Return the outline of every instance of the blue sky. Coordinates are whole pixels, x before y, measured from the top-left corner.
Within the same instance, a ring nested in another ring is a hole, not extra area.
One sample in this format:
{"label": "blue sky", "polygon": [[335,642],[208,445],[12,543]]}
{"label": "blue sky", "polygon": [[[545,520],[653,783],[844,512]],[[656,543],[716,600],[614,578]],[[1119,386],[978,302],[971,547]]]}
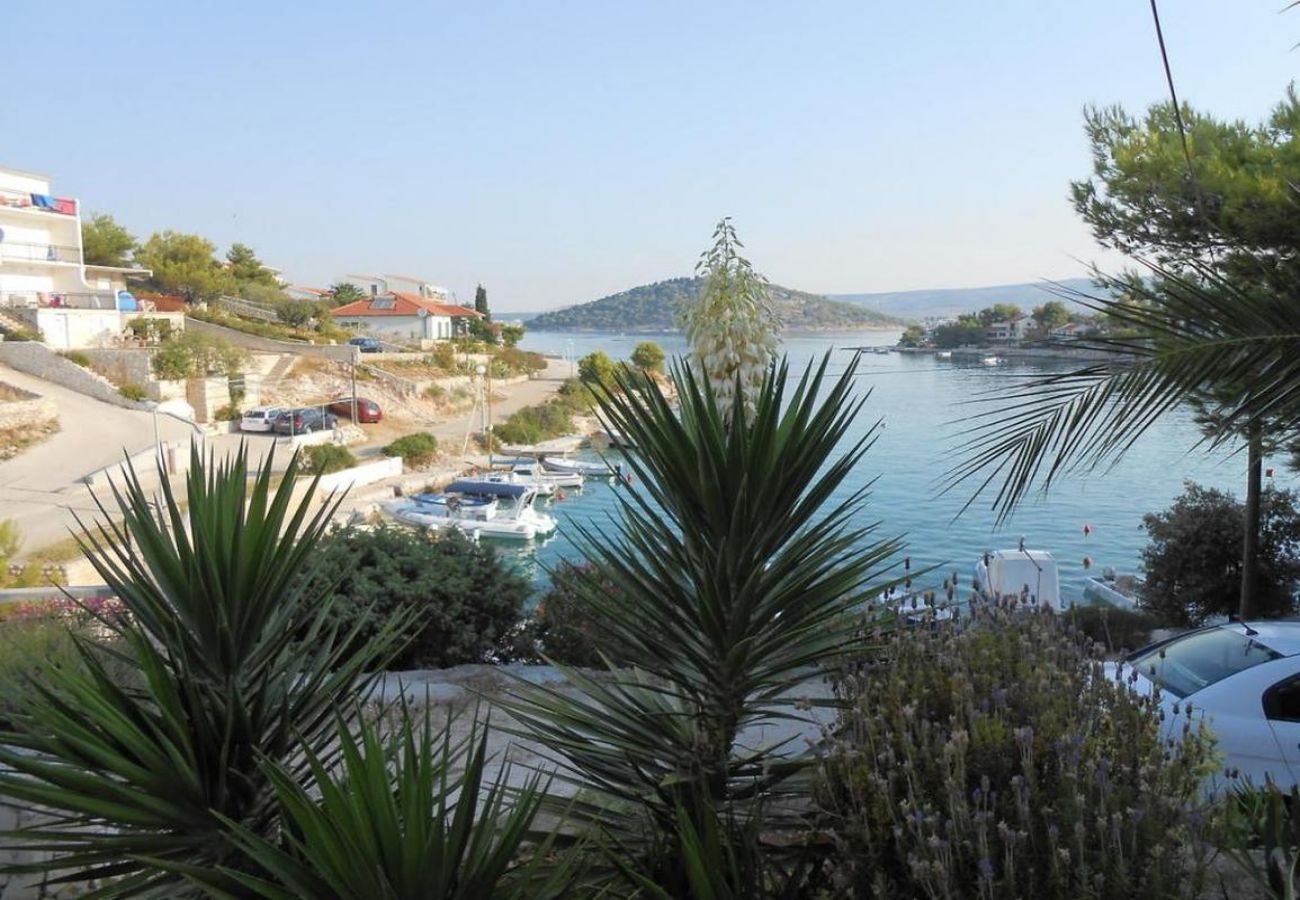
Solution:
{"label": "blue sky", "polygon": [[[323,284],[351,271],[408,272],[451,287],[464,299],[481,280],[497,309],[526,310],[581,302],[640,283],[688,273],[720,215],[732,215],[759,270],[781,284],[821,292],[858,292],[1007,283],[1073,275],[1101,256],[1068,205],[1068,181],[1089,171],[1080,113],[1086,103],[1121,103],[1135,110],[1165,97],[1147,0],[1030,0],[899,2],[493,2],[234,0],[220,2],[60,0],[4,10],[8,47],[0,62],[0,164],[51,173],[57,192],[80,196],[88,209],[111,212],[141,237],[164,228],[203,233],[223,247],[242,239],[299,284]],[[1162,15],[1182,97],[1221,116],[1257,119],[1280,97],[1300,61],[1300,10],[1281,14],[1282,0],[1164,0]]]}

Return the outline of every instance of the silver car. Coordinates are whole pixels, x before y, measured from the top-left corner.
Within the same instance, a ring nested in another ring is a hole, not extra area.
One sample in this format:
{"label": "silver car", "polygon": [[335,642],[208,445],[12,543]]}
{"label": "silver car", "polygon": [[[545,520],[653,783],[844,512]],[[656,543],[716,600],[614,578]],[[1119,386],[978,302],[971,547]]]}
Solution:
{"label": "silver car", "polygon": [[244,412],[240,421],[240,430],[246,432],[271,432],[277,418],[283,410],[276,407],[258,407]]}
{"label": "silver car", "polygon": [[1300,782],[1300,621],[1251,621],[1220,624],[1180,634],[1131,654],[1117,668],[1119,677],[1144,694],[1159,689],[1166,737],[1178,737],[1189,713],[1197,722],[1203,718],[1215,734],[1227,768],[1261,786],[1270,777],[1283,791]]}

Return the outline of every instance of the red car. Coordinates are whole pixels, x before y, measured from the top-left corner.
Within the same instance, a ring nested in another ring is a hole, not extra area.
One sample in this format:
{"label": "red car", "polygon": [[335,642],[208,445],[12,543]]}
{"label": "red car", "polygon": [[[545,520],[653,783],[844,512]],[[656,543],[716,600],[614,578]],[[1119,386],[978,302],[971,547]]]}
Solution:
{"label": "red car", "polygon": [[[382,419],[382,410],[376,402],[365,398],[356,397],[357,421],[361,423],[379,423]],[[352,414],[352,398],[342,398],[328,404],[328,409],[333,413],[350,418]]]}

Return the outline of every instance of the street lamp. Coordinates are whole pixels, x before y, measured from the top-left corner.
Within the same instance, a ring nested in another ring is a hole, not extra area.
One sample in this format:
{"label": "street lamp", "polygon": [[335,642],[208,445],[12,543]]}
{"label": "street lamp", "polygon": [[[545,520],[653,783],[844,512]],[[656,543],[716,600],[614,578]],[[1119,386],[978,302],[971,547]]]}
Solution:
{"label": "street lamp", "polygon": [[480,388],[483,397],[482,412],[482,427],[484,438],[489,454],[489,465],[491,465],[492,450],[490,432],[490,385],[487,381],[488,366],[479,362],[475,370],[480,380]]}

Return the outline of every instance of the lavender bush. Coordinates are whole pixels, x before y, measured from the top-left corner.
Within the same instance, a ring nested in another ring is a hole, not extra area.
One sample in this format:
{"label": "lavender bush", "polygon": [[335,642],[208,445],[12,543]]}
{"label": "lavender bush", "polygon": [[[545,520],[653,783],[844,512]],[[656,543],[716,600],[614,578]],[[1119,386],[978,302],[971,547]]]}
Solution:
{"label": "lavender bush", "polygon": [[1004,608],[976,609],[970,618],[897,631],[882,654],[840,678],[839,689],[847,705],[830,737],[819,794],[840,850],[839,877],[843,890],[860,897],[1004,898],[1153,898],[1197,896],[1206,886],[1216,818],[1202,796],[1201,782],[1214,766],[1212,739],[1204,731],[1189,731],[1174,743],[1161,738],[1156,704],[1107,677],[1094,645],[1075,634],[1049,611]]}

